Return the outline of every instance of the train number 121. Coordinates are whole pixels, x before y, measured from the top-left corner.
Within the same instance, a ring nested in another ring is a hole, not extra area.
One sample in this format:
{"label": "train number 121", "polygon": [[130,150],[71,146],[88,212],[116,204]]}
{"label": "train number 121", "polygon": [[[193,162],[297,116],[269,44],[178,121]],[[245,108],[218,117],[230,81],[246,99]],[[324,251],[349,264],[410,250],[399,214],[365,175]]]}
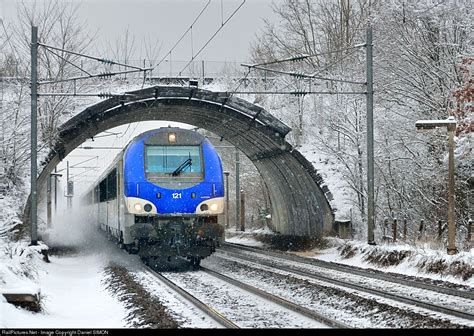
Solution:
{"label": "train number 121", "polygon": [[175,199],[180,199],[182,198],[182,194],[180,193],[172,193],[172,198]]}

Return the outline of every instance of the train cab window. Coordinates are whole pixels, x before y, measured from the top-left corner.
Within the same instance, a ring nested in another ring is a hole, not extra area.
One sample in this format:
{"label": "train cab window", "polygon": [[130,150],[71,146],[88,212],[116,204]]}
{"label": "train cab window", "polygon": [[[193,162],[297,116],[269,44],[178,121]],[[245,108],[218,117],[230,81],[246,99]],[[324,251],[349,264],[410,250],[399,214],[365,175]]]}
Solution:
{"label": "train cab window", "polygon": [[200,146],[163,146],[147,145],[145,151],[146,157],[145,162],[147,174],[157,175],[180,176],[201,176],[203,171],[202,170],[201,153]]}

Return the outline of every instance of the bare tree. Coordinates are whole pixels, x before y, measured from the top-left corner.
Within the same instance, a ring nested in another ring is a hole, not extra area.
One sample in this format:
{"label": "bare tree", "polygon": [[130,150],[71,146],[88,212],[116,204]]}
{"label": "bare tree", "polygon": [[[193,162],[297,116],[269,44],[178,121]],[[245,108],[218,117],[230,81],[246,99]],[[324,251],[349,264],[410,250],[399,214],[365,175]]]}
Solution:
{"label": "bare tree", "polygon": [[[130,33],[129,26],[127,28],[121,37],[116,39],[113,44],[109,43],[108,45],[108,49],[111,54],[113,59],[120,63],[131,64],[132,58],[137,56],[135,53],[135,36]],[[119,67],[120,71],[124,70],[120,65]],[[127,78],[125,73],[124,78]]]}
{"label": "bare tree", "polygon": [[158,60],[160,52],[161,52],[162,44],[159,39],[151,35],[147,35],[142,38],[142,42],[141,46],[142,48],[141,55],[143,59],[147,64],[143,64],[144,67],[154,67]]}
{"label": "bare tree", "polygon": [[[0,69],[7,69],[2,75],[14,74],[20,77],[15,81],[2,85],[2,92],[8,92],[9,99],[2,100],[2,135],[0,143],[0,152],[5,179],[5,183],[11,186],[17,186],[21,184],[27,172],[29,156],[29,116],[29,85],[28,81],[30,70],[30,54],[31,26],[38,26],[39,39],[41,43],[76,52],[84,52],[93,39],[87,35],[85,25],[79,22],[77,18],[77,7],[71,3],[51,0],[40,4],[33,2],[23,2],[19,4],[16,21],[7,24],[2,21],[2,29],[5,33],[0,41],[3,47],[0,53]],[[71,113],[71,101],[63,97],[52,97],[47,99],[40,99],[38,106],[39,145],[40,151],[47,152],[54,144],[57,128]],[[77,61],[77,56],[58,51],[48,52],[43,48],[39,48],[39,65],[38,72],[40,80],[61,80],[81,73],[78,69],[70,64]],[[67,92],[72,90],[71,85],[61,82],[41,86],[41,91],[58,92]]]}
{"label": "bare tree", "polygon": [[[78,6],[71,3],[66,3],[56,0],[50,0],[41,5],[23,2],[19,5],[17,20],[13,27],[16,37],[16,43],[24,59],[29,59],[29,46],[31,38],[31,26],[38,26],[38,40],[44,44],[79,53],[85,52],[92,42],[93,38],[88,35],[85,23],[79,21],[77,16]],[[40,100],[38,106],[38,120],[40,139],[45,143],[47,147],[52,148],[55,140],[57,127],[71,111],[71,99],[67,97],[49,97],[48,99]],[[79,56],[62,51],[48,50],[39,47],[38,54],[38,78],[45,80],[58,81],[81,74],[80,70],[71,64],[78,63]],[[59,82],[41,86],[41,90],[52,92],[72,92],[76,83],[64,82]]]}

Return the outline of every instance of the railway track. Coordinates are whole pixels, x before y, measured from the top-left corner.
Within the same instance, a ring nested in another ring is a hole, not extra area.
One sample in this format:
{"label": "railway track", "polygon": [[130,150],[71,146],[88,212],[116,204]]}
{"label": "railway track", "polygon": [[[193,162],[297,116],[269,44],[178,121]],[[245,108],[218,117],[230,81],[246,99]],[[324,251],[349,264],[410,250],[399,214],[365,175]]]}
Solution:
{"label": "railway track", "polygon": [[[429,284],[412,281],[403,281],[392,276],[385,276],[381,274],[375,274],[369,271],[365,272],[359,269],[353,269],[347,266],[336,265],[325,262],[321,263],[316,260],[308,260],[304,258],[233,244],[226,243],[220,251],[221,256],[215,255],[221,258],[232,257],[233,260],[243,260],[257,266],[262,265],[272,269],[295,274],[323,282],[380,297],[435,312],[470,321],[471,325],[474,320],[474,301],[472,301],[473,293],[446,288],[440,288]],[[414,298],[402,295],[403,289],[409,288],[416,289],[418,297]],[[379,282],[378,288],[371,288],[367,281],[362,280],[358,281],[354,278],[374,279]],[[430,296],[436,295],[439,302],[444,301],[444,305],[440,303],[435,304],[430,302],[428,291],[434,292]],[[397,287],[399,287],[396,293],[389,292]],[[449,307],[460,307],[464,309],[454,309]],[[423,299],[423,291],[427,296]]]}
{"label": "railway track", "polygon": [[241,281],[232,278],[213,270],[207,268],[201,267],[201,270],[211,275],[234,285],[242,289],[252,293],[261,297],[265,299],[273,302],[295,312],[306,316],[317,321],[325,324],[333,328],[351,328],[349,325],[342,323],[315,312],[304,307],[291,302],[285,299],[267,292],[261,290],[256,287],[247,284]]}
{"label": "railway track", "polygon": [[[264,301],[270,301],[284,309],[288,310],[329,327],[334,328],[351,328],[349,325],[342,323],[310,310],[302,306],[293,303],[285,299],[259,289],[229,277],[216,271],[207,268],[201,267],[200,271],[185,273],[185,275],[197,278],[203,274],[213,277],[239,288],[243,294],[250,293],[263,299],[258,305],[265,306],[269,304]],[[166,273],[166,275],[156,272],[149,267],[145,267],[147,272],[151,275],[157,278],[197,307],[221,325],[227,328],[240,328],[239,323],[233,320],[239,319],[237,311],[232,319],[226,316],[210,305],[200,300],[193,294],[186,290],[180,285],[176,284],[177,280],[172,278],[179,278],[184,274],[176,273]],[[251,316],[257,320],[262,319],[266,320],[266,325],[271,324],[272,314],[264,315],[260,312],[252,312]]]}
{"label": "railway track", "polygon": [[[229,248],[240,251],[242,250],[283,259],[300,263],[334,270],[372,278],[390,282],[398,284],[407,285],[436,292],[468,299],[474,300],[474,293],[471,289],[464,286],[457,286],[463,289],[458,289],[446,287],[425,282],[417,281],[409,279],[406,276],[400,275],[399,276],[369,269],[363,269],[316,259],[312,259],[301,257],[283,252],[264,250],[259,248],[243,245],[231,243],[223,243],[223,249]],[[431,281],[431,279],[427,279],[426,280]]]}
{"label": "railway track", "polygon": [[153,269],[148,266],[144,266],[146,272],[152,276],[158,279],[187,300],[219,324],[227,328],[234,329],[239,329],[239,326],[234,323],[234,322],[227,318],[221,313],[212,307],[206,304],[170,280],[166,277],[159,273],[154,271]]}
{"label": "railway track", "polygon": [[[277,252],[269,252],[253,248],[227,244],[206,260],[199,271],[176,273],[165,272],[160,274],[144,265],[147,282],[151,277],[160,279],[157,283],[164,283],[224,328],[263,328],[267,327],[292,328],[314,328],[315,320],[323,325],[315,328],[363,328],[376,326],[390,328],[472,328],[474,324],[474,305],[472,301],[456,294],[447,304],[457,308],[453,309],[435,304],[386,292],[388,285],[383,283],[379,275],[367,281],[371,283],[378,281],[383,290],[370,288],[356,283],[354,274],[349,272],[350,268],[344,267],[340,270],[335,270],[334,266],[327,268],[300,261],[303,257],[282,256]],[[284,323],[288,321],[297,325],[292,327]],[[395,280],[391,285],[401,287]],[[328,304],[327,297],[334,302]],[[434,293],[440,296],[448,294]],[[313,322],[303,321],[304,318]]]}

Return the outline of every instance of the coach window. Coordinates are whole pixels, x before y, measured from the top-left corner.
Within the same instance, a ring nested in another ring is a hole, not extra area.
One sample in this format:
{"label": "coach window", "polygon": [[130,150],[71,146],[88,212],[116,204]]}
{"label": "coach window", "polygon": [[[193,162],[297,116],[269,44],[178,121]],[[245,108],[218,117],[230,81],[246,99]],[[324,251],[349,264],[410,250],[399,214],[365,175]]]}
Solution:
{"label": "coach window", "polygon": [[111,200],[116,199],[117,195],[117,170],[115,169],[113,169],[109,174],[107,177],[107,200]]}
{"label": "coach window", "polygon": [[105,179],[101,181],[99,185],[99,202],[105,202],[107,199],[107,183],[106,179]]}

